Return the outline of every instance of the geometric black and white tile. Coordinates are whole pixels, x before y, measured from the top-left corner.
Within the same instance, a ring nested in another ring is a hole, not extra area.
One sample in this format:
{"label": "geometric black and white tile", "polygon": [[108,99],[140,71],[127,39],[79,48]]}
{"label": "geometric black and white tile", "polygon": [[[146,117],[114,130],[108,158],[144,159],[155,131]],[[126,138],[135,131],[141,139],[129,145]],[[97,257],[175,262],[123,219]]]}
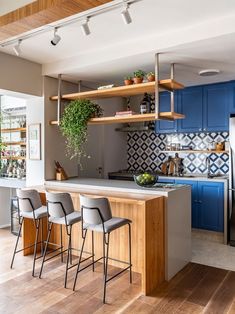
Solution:
{"label": "geometric black and white tile", "polygon": [[[167,144],[172,143],[179,143],[182,145],[192,146],[193,149],[198,149],[200,150],[207,149],[209,144],[213,142],[221,142],[228,141],[229,136],[228,132],[195,133],[164,134],[157,134],[153,131],[149,132],[141,131],[129,132],[127,136],[127,146],[128,166],[128,170],[137,171],[160,171],[162,163],[168,159],[169,154],[163,152],[166,148]],[[183,164],[184,164],[184,173],[200,173],[202,174],[207,172],[206,165],[206,158],[209,154],[193,154],[195,153],[185,154],[181,152],[180,157],[184,158]],[[211,167],[212,174],[228,174],[229,170],[229,158],[228,154],[220,154],[210,153]]]}

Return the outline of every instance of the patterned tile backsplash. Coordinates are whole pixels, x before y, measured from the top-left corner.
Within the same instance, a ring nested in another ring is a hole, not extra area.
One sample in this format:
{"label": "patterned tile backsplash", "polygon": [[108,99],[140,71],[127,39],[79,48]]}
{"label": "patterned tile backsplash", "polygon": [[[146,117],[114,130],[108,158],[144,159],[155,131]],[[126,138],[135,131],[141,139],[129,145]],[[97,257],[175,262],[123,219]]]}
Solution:
{"label": "patterned tile backsplash", "polygon": [[[141,171],[160,171],[162,163],[168,159],[169,154],[163,152],[162,151],[166,150],[166,145],[170,143],[179,143],[182,145],[187,145],[191,146],[195,149],[202,150],[207,149],[209,143],[216,142],[221,142],[228,141],[229,134],[226,132],[199,133],[157,134],[153,131],[149,132],[139,131],[137,132],[129,132],[127,136],[127,146],[128,166],[128,170]],[[184,158],[183,164],[184,164],[184,173],[199,173],[203,174],[207,173],[206,164],[206,158],[209,154],[191,153],[188,154],[181,152],[180,157]],[[228,174],[229,170],[229,155],[224,153],[222,154],[210,153],[211,167],[212,174]],[[174,152],[170,154],[174,156]]]}

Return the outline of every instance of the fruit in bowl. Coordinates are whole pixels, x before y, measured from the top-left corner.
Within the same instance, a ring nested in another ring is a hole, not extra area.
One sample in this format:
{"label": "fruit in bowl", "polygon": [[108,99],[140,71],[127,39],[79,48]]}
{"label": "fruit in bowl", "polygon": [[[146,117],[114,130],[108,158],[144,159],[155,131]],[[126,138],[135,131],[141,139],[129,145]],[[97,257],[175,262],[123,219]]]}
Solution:
{"label": "fruit in bowl", "polygon": [[148,173],[144,173],[139,175],[134,175],[134,179],[137,184],[138,185],[142,187],[153,187],[157,182],[158,177],[155,175],[153,175]]}

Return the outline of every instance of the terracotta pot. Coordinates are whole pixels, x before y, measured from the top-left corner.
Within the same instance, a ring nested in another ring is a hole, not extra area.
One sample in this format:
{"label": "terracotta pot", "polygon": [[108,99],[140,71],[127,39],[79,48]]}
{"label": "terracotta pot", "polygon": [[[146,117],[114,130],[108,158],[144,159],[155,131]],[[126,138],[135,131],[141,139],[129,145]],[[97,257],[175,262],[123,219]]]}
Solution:
{"label": "terracotta pot", "polygon": [[132,85],[133,84],[133,80],[124,80],[125,85]]}
{"label": "terracotta pot", "polygon": [[142,78],[140,77],[134,77],[133,80],[134,80],[134,84],[139,84],[143,82],[143,76]]}
{"label": "terracotta pot", "polygon": [[147,77],[148,81],[148,82],[152,82],[155,81],[155,75],[151,75]]}

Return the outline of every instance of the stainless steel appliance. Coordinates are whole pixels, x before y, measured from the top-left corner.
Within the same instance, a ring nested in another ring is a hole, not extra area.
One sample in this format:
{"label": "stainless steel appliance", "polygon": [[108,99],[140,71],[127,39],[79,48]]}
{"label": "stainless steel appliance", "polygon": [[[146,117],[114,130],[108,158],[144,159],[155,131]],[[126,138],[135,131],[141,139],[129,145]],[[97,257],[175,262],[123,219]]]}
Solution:
{"label": "stainless steel appliance", "polygon": [[229,183],[229,208],[228,227],[229,228],[228,235],[228,242],[229,240],[231,246],[235,246],[235,114],[231,114],[230,117],[229,128],[230,134],[229,132],[230,146],[230,162]]}

